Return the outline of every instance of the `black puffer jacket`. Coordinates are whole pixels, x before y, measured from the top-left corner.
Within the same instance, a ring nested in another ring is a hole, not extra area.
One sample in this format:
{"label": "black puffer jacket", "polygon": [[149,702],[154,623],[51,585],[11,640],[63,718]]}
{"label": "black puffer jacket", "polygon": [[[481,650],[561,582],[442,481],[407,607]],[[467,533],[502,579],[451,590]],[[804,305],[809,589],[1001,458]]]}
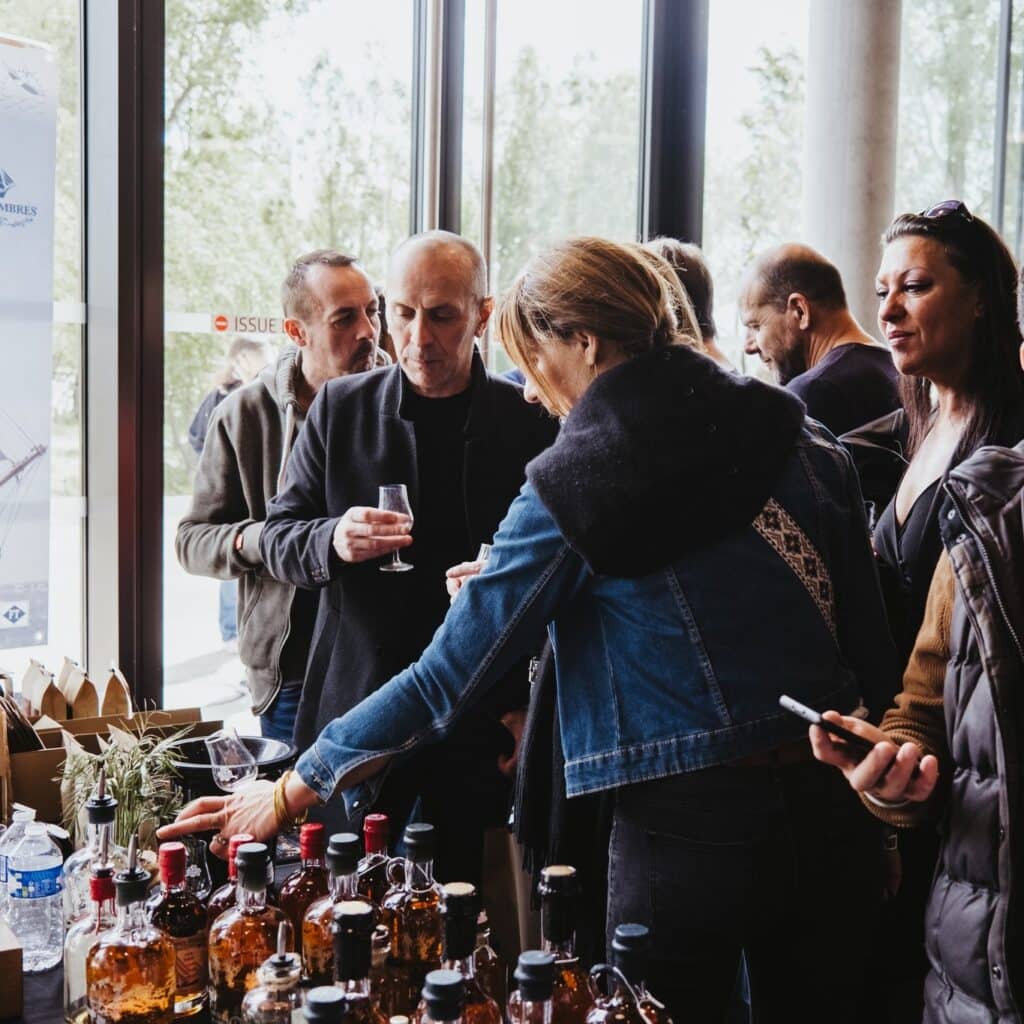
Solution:
{"label": "black puffer jacket", "polygon": [[926,981],[926,1024],[963,1024],[1024,1021],[1024,923],[1020,891],[1024,853],[1020,750],[1024,727],[1024,441],[1013,448],[982,448],[951,472],[945,485],[948,498],[939,524],[956,581],[944,699],[947,735],[952,760],[951,797],[942,830],[944,840],[926,917],[926,943],[933,970]]}

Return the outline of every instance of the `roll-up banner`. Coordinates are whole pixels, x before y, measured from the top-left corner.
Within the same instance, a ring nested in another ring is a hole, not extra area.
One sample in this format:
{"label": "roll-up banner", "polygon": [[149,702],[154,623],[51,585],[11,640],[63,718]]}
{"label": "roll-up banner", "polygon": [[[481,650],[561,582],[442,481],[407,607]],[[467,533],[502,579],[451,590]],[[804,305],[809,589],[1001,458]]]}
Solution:
{"label": "roll-up banner", "polygon": [[51,380],[51,353],[53,298],[55,177],[57,110],[57,67],[51,47],[0,33],[0,649],[46,644],[48,612]]}

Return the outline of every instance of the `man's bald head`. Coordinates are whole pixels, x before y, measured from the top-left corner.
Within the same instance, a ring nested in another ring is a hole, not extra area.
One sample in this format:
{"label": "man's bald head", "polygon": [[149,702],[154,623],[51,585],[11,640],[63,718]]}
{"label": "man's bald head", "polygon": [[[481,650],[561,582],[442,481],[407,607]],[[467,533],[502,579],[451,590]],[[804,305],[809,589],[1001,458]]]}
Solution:
{"label": "man's bald head", "polygon": [[748,274],[743,293],[742,304],[753,306],[769,306],[778,311],[785,310],[791,295],[800,294],[811,304],[830,310],[846,309],[847,302],[840,274],[836,266],[811,247],[797,243],[786,243],[764,253],[756,259]]}
{"label": "man's bald head", "polygon": [[425,259],[436,263],[438,267],[448,273],[462,273],[473,300],[482,300],[487,294],[487,274],[485,261],[480,251],[473,243],[459,235],[445,230],[432,230],[411,236],[398,245],[392,255],[389,276],[398,275],[403,267],[413,260]]}

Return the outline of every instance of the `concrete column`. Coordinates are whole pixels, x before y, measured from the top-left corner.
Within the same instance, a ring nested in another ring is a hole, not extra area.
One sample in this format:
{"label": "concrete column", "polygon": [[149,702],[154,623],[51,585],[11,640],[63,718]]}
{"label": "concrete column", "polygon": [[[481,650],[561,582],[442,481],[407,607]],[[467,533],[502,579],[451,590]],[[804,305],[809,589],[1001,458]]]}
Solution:
{"label": "concrete column", "polygon": [[803,239],[839,266],[851,310],[866,330],[877,335],[877,301],[873,292],[880,251],[879,237],[893,216],[895,179],[901,16],[902,0],[811,0],[806,88],[807,106],[803,174]]}

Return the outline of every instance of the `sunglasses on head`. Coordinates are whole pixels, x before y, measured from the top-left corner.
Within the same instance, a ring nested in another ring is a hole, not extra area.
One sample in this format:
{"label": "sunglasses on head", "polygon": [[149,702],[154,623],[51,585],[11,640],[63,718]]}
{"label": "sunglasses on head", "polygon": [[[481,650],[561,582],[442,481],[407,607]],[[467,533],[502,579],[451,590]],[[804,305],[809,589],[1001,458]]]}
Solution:
{"label": "sunglasses on head", "polygon": [[951,199],[939,203],[921,212],[920,217],[931,219],[941,219],[953,216],[964,223],[972,223],[974,218],[965,204],[961,201]]}

